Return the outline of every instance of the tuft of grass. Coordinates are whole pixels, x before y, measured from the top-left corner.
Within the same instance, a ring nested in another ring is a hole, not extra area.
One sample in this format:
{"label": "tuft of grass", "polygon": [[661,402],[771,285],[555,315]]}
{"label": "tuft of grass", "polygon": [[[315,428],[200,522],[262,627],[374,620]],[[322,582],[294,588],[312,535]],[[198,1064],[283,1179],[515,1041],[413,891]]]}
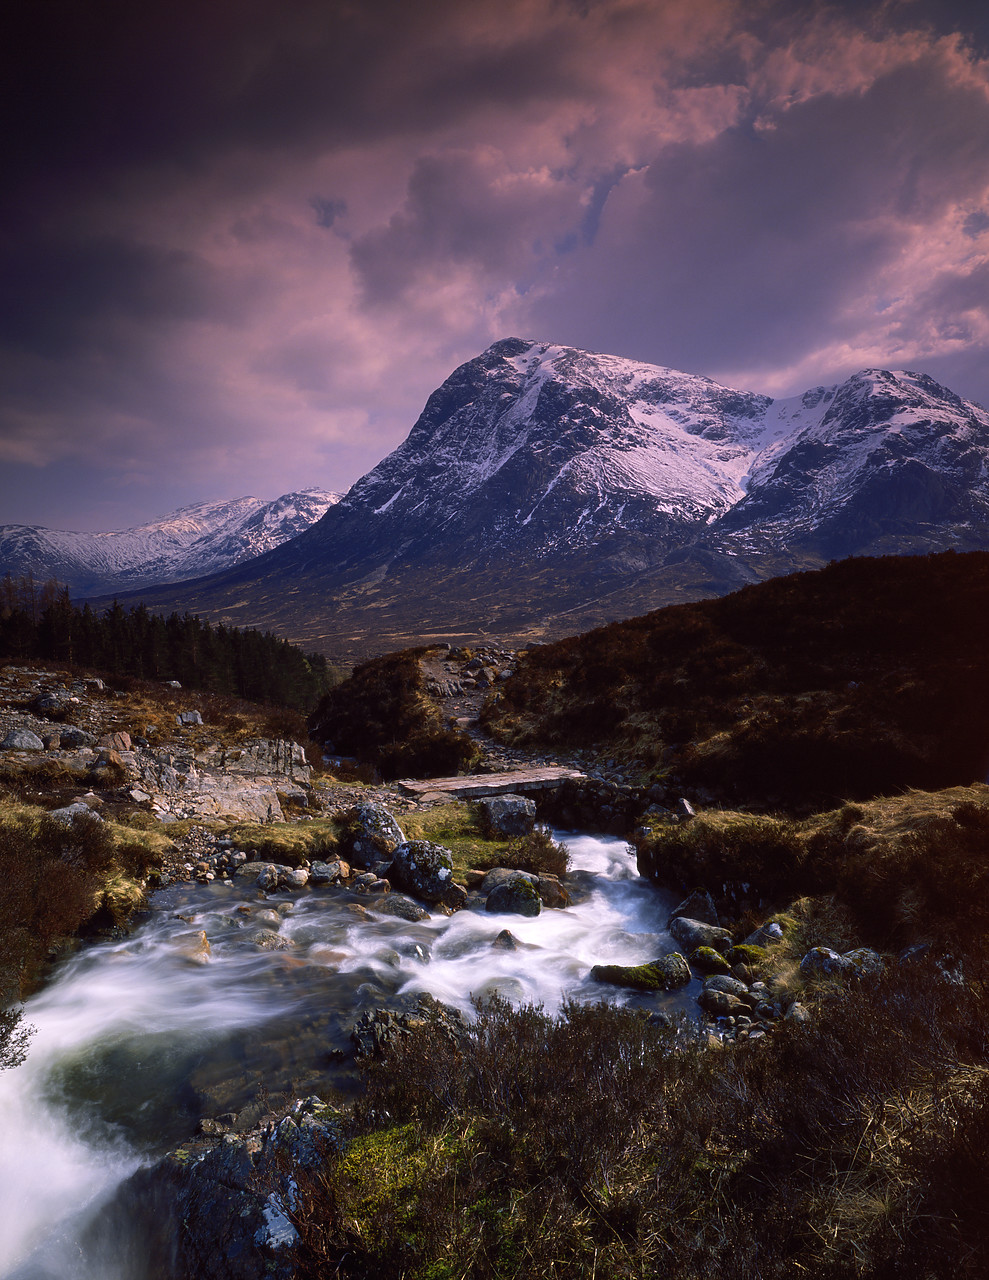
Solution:
{"label": "tuft of grass", "polygon": [[225,833],[231,837],[237,847],[254,852],[261,858],[297,868],[305,860],[327,859],[336,856],[338,841],[337,827],[331,819],[321,818],[302,823],[236,824],[225,828]]}

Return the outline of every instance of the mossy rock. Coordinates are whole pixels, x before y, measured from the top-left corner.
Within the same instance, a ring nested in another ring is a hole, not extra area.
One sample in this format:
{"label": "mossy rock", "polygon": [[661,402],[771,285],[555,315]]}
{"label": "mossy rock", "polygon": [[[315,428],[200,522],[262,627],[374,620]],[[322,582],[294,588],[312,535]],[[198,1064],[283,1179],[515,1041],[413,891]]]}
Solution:
{"label": "mossy rock", "polygon": [[632,966],[612,965],[600,965],[592,967],[591,976],[592,980],[637,990],[649,991],[672,990],[686,985],[690,980],[689,966],[683,956],[674,952],[643,965]]}
{"label": "mossy rock", "polygon": [[[693,968],[704,974],[728,974],[732,970],[728,960],[712,947],[702,946],[697,948],[689,954],[688,961]],[[732,951],[733,959],[736,951]]]}
{"label": "mossy rock", "polygon": [[766,954],[765,949],[754,945],[742,943],[733,947],[730,955],[731,965],[737,965],[742,964],[753,968],[757,967],[764,961]]}

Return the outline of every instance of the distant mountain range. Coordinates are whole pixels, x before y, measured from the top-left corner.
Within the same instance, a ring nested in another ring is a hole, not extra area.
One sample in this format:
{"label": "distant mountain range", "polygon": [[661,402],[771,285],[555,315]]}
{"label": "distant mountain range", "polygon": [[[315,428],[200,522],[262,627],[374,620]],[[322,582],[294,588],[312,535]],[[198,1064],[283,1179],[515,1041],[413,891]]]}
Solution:
{"label": "distant mountain range", "polygon": [[415,639],[489,636],[512,640],[552,638],[670,603],[726,593],[740,585],[847,556],[989,548],[989,414],[922,374],[872,369],[784,400],[733,390],[698,376],[615,357],[509,337],[457,369],[431,396],[408,438],[305,532],[257,559],[185,586],[141,593],[153,608],[190,608],[235,624],[266,626],[339,656],[392,648]]}
{"label": "distant mountain range", "polygon": [[74,596],[97,595],[206,576],[265,553],[306,530],[340,499],[338,494],[312,488],[268,501],[249,496],[221,502],[194,504],[138,527],[121,531],[91,533],[53,530],[36,526],[0,525],[0,576],[8,572],[15,577],[32,573],[38,582],[54,578],[70,587]]}

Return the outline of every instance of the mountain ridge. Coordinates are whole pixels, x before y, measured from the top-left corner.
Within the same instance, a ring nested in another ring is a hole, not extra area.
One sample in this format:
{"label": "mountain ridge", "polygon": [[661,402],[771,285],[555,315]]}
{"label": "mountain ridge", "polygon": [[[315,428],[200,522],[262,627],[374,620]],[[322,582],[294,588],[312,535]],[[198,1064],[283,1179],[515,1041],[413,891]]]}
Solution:
{"label": "mountain ridge", "polygon": [[783,400],[729,388],[698,375],[559,345],[507,337],[457,368],[431,395],[407,438],[304,534],[263,556],[218,575],[142,595],[151,608],[188,607],[233,624],[269,627],[336,656],[361,656],[423,638],[541,640],[667,604],[724,593],[742,585],[846,556],[989,547],[989,414],[922,374],[871,369]]}
{"label": "mountain ridge", "polygon": [[22,525],[0,525],[0,573],[20,577],[30,572],[37,579],[55,578],[80,595],[97,594],[119,589],[127,591],[213,574],[241,561],[264,553],[309,528],[341,496],[318,488],[309,488],[268,501],[251,496],[192,504],[130,529],[87,533]]}

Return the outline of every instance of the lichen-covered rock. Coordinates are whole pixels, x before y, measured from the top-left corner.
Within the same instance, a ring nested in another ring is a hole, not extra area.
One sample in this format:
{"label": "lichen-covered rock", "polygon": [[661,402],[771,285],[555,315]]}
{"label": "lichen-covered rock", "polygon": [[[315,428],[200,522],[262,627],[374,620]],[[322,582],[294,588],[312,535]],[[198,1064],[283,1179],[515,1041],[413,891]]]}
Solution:
{"label": "lichen-covered rock", "polygon": [[485,906],[489,913],[508,913],[531,917],[539,915],[543,905],[534,878],[523,872],[512,872],[488,893]]}
{"label": "lichen-covered rock", "polygon": [[592,967],[591,978],[595,981],[643,991],[674,990],[686,985],[690,980],[690,971],[686,959],[678,953],[673,952],[642,965],[631,966],[615,965],[600,965]]}
{"label": "lichen-covered rock", "polygon": [[851,974],[855,969],[854,963],[827,947],[815,947],[808,951],[801,960],[799,970],[801,977],[807,980],[819,977],[843,977]]}
{"label": "lichen-covered rock", "polygon": [[341,851],[356,867],[367,868],[379,860],[392,857],[399,846],[406,843],[405,836],[394,817],[383,805],[362,803],[352,807],[342,815]]}
{"label": "lichen-covered rock", "polygon": [[667,922],[668,929],[675,918],[683,917],[716,927],[720,924],[716,906],[710,894],[704,890],[695,890],[671,912]]}
{"label": "lichen-covered rock", "polygon": [[338,1117],[316,1097],[292,1105],[291,1114],[247,1134],[223,1134],[193,1140],[129,1177],[96,1217],[85,1239],[87,1256],[105,1257],[112,1272],[130,1270],[139,1248],[143,1274],[162,1280],[229,1280],[290,1280],[299,1274],[298,1235],[292,1221],[300,1169],[317,1169],[344,1144]]}
{"label": "lichen-covered rock", "polygon": [[758,946],[742,943],[733,947],[730,956],[732,965],[740,964],[750,966],[757,966],[765,959],[765,952],[763,948]]}
{"label": "lichen-covered rock", "polygon": [[393,878],[400,888],[426,902],[440,902],[453,884],[453,865],[451,852],[443,846],[424,840],[415,840],[401,843],[394,850]]}
{"label": "lichen-covered rock", "polygon": [[731,967],[725,957],[711,947],[704,946],[694,949],[687,958],[692,967],[705,974],[729,974]]}
{"label": "lichen-covered rock", "polygon": [[710,947],[722,954],[730,952],[732,945],[731,935],[727,930],[684,916],[677,916],[670,921],[669,932],[688,954],[700,947]]}
{"label": "lichen-covered rock", "polygon": [[844,953],[842,958],[852,964],[856,976],[870,976],[881,972],[884,966],[883,958],[872,948],[863,947]]}
{"label": "lichen-covered rock", "polygon": [[535,826],[536,808],[534,801],[522,796],[511,794],[481,798],[477,803],[482,829],[490,838],[511,838],[530,834]]}

